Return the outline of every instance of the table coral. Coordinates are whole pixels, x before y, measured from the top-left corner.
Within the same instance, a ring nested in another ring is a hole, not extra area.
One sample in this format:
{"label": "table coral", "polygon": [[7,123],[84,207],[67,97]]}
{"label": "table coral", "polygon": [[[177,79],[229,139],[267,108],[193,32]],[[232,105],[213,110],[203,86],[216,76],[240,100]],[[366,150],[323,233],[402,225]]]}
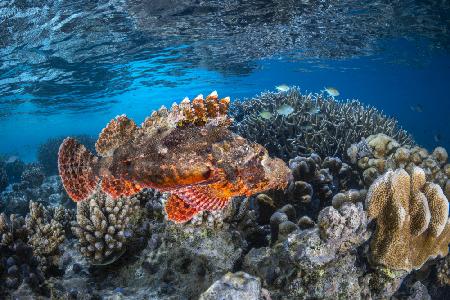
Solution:
{"label": "table coral", "polygon": [[391,170],[376,180],[369,189],[366,201],[369,219],[376,219],[377,227],[371,242],[371,258],[375,263],[384,265],[390,268],[408,271],[419,268],[430,258],[447,255],[450,238],[450,226],[448,218],[449,203],[447,199],[438,185],[430,182],[426,182],[425,171],[418,167],[414,167],[410,174],[403,169]]}
{"label": "table coral", "polygon": [[[355,100],[346,102],[336,101],[331,97],[326,97],[321,94],[302,94],[298,88],[292,86],[287,93],[278,93],[266,92],[252,99],[233,103],[231,109],[232,115],[236,121],[232,126],[233,130],[242,136],[250,140],[261,144],[268,149],[270,154],[281,158],[286,161],[298,155],[305,156],[315,152],[322,156],[337,156],[343,158],[347,149],[362,138],[377,133],[383,133],[394,137],[402,144],[414,144],[413,140],[407,132],[399,127],[397,121],[384,115],[375,108],[366,106]],[[288,105],[293,108],[293,112],[287,116],[283,116],[277,113],[277,109],[283,105]],[[273,117],[266,119],[261,117],[260,112],[269,111]]]}
{"label": "table coral", "polygon": [[72,229],[79,240],[81,253],[90,259],[95,264],[106,264],[114,261],[123,254],[126,249],[126,244],[132,234],[134,224],[139,217],[140,211],[139,201],[137,197],[131,198],[127,198],[123,197],[115,200],[98,190],[88,201],[80,202],[77,203],[77,212],[76,217],[77,223]]}

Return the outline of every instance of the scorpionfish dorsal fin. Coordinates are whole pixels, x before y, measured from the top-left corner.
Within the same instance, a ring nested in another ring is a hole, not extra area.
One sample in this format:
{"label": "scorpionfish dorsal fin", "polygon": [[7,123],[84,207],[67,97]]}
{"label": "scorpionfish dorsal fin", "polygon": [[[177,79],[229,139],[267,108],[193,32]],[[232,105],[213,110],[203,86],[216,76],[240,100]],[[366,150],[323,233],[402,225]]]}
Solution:
{"label": "scorpionfish dorsal fin", "polygon": [[160,133],[166,130],[191,126],[204,126],[208,124],[215,126],[221,126],[228,127],[233,121],[227,116],[230,102],[230,97],[219,99],[217,92],[214,91],[204,99],[203,95],[199,95],[191,101],[187,97],[178,104],[174,103],[170,110],[169,110],[163,106],[158,110],[153,112],[151,116],[146,118],[142,125],[143,130],[148,134]]}
{"label": "scorpionfish dorsal fin", "polygon": [[95,146],[97,153],[103,157],[112,156],[114,150],[132,140],[135,134],[139,129],[134,121],[130,119],[125,115],[120,115],[110,121],[107,125],[101,132]]}

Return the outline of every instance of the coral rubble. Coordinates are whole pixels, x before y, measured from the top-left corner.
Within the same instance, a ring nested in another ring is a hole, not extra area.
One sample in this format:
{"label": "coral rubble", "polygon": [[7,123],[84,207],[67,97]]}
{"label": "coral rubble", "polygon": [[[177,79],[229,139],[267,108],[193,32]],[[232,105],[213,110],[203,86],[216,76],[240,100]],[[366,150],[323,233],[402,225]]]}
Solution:
{"label": "coral rubble", "polygon": [[[367,136],[378,133],[383,133],[394,137],[402,144],[414,144],[410,135],[398,126],[397,121],[384,115],[373,107],[367,107],[357,101],[339,102],[320,94],[309,94],[303,95],[298,88],[291,88],[285,93],[278,93],[266,92],[252,99],[234,103],[231,109],[232,115],[236,121],[232,129],[240,135],[252,141],[259,143],[268,149],[269,153],[286,161],[298,155],[308,155],[315,152],[322,156],[337,156],[343,158],[346,151],[352,144]],[[276,110],[283,105],[288,105],[293,108],[293,112],[287,116],[279,115]],[[273,117],[268,119],[260,117],[260,112],[269,111]]]}
{"label": "coral rubble", "polygon": [[368,192],[366,200],[369,218],[376,219],[377,227],[371,242],[371,259],[376,263],[395,269],[402,269],[407,271],[420,268],[428,259],[438,256],[444,256],[448,254],[448,245],[450,241],[449,205],[447,199],[438,185],[426,181],[424,170],[418,167],[414,167],[409,175],[403,168],[387,172],[373,183]]}

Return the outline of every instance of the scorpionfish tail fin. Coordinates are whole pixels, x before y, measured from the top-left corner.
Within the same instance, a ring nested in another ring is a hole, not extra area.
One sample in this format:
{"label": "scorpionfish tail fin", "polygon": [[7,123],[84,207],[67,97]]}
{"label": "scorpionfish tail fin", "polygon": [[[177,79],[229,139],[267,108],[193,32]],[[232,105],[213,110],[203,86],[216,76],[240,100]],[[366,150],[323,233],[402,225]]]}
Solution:
{"label": "scorpionfish tail fin", "polygon": [[98,158],[88,151],[85,146],[81,144],[76,140],[72,138],[66,138],[60,146],[58,154],[58,170],[64,187],[70,198],[77,202],[85,200],[95,192],[99,178],[96,173]]}
{"label": "scorpionfish tail fin", "polygon": [[102,177],[101,190],[110,196],[114,199],[123,196],[127,197],[135,194],[142,190],[142,188],[139,184],[123,179],[118,179],[110,175],[111,176],[106,176]]}
{"label": "scorpionfish tail fin", "polygon": [[171,194],[168,200],[165,205],[165,210],[167,214],[168,219],[176,223],[183,223],[188,221],[194,217],[199,211],[181,199],[181,198],[174,194]]}

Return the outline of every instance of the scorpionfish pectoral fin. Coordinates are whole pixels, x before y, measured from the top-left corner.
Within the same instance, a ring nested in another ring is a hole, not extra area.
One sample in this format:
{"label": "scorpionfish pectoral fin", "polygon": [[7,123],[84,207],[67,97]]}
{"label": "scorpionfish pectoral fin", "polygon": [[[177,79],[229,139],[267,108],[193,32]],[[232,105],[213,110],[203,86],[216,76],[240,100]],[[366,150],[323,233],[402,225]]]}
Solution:
{"label": "scorpionfish pectoral fin", "polygon": [[168,219],[176,223],[183,223],[188,221],[199,212],[199,211],[191,206],[175,194],[171,194],[165,206],[165,210],[168,216]]}
{"label": "scorpionfish pectoral fin", "polygon": [[143,187],[136,183],[123,179],[118,179],[110,175],[102,177],[101,187],[102,191],[103,191],[114,199],[123,196],[127,197],[135,194],[142,190]]}
{"label": "scorpionfish pectoral fin", "polygon": [[177,223],[187,222],[198,213],[202,211],[210,211],[223,209],[230,200],[232,196],[220,190],[214,189],[215,185],[211,184],[212,185],[200,185],[174,190],[165,206],[165,209],[169,219]]}

